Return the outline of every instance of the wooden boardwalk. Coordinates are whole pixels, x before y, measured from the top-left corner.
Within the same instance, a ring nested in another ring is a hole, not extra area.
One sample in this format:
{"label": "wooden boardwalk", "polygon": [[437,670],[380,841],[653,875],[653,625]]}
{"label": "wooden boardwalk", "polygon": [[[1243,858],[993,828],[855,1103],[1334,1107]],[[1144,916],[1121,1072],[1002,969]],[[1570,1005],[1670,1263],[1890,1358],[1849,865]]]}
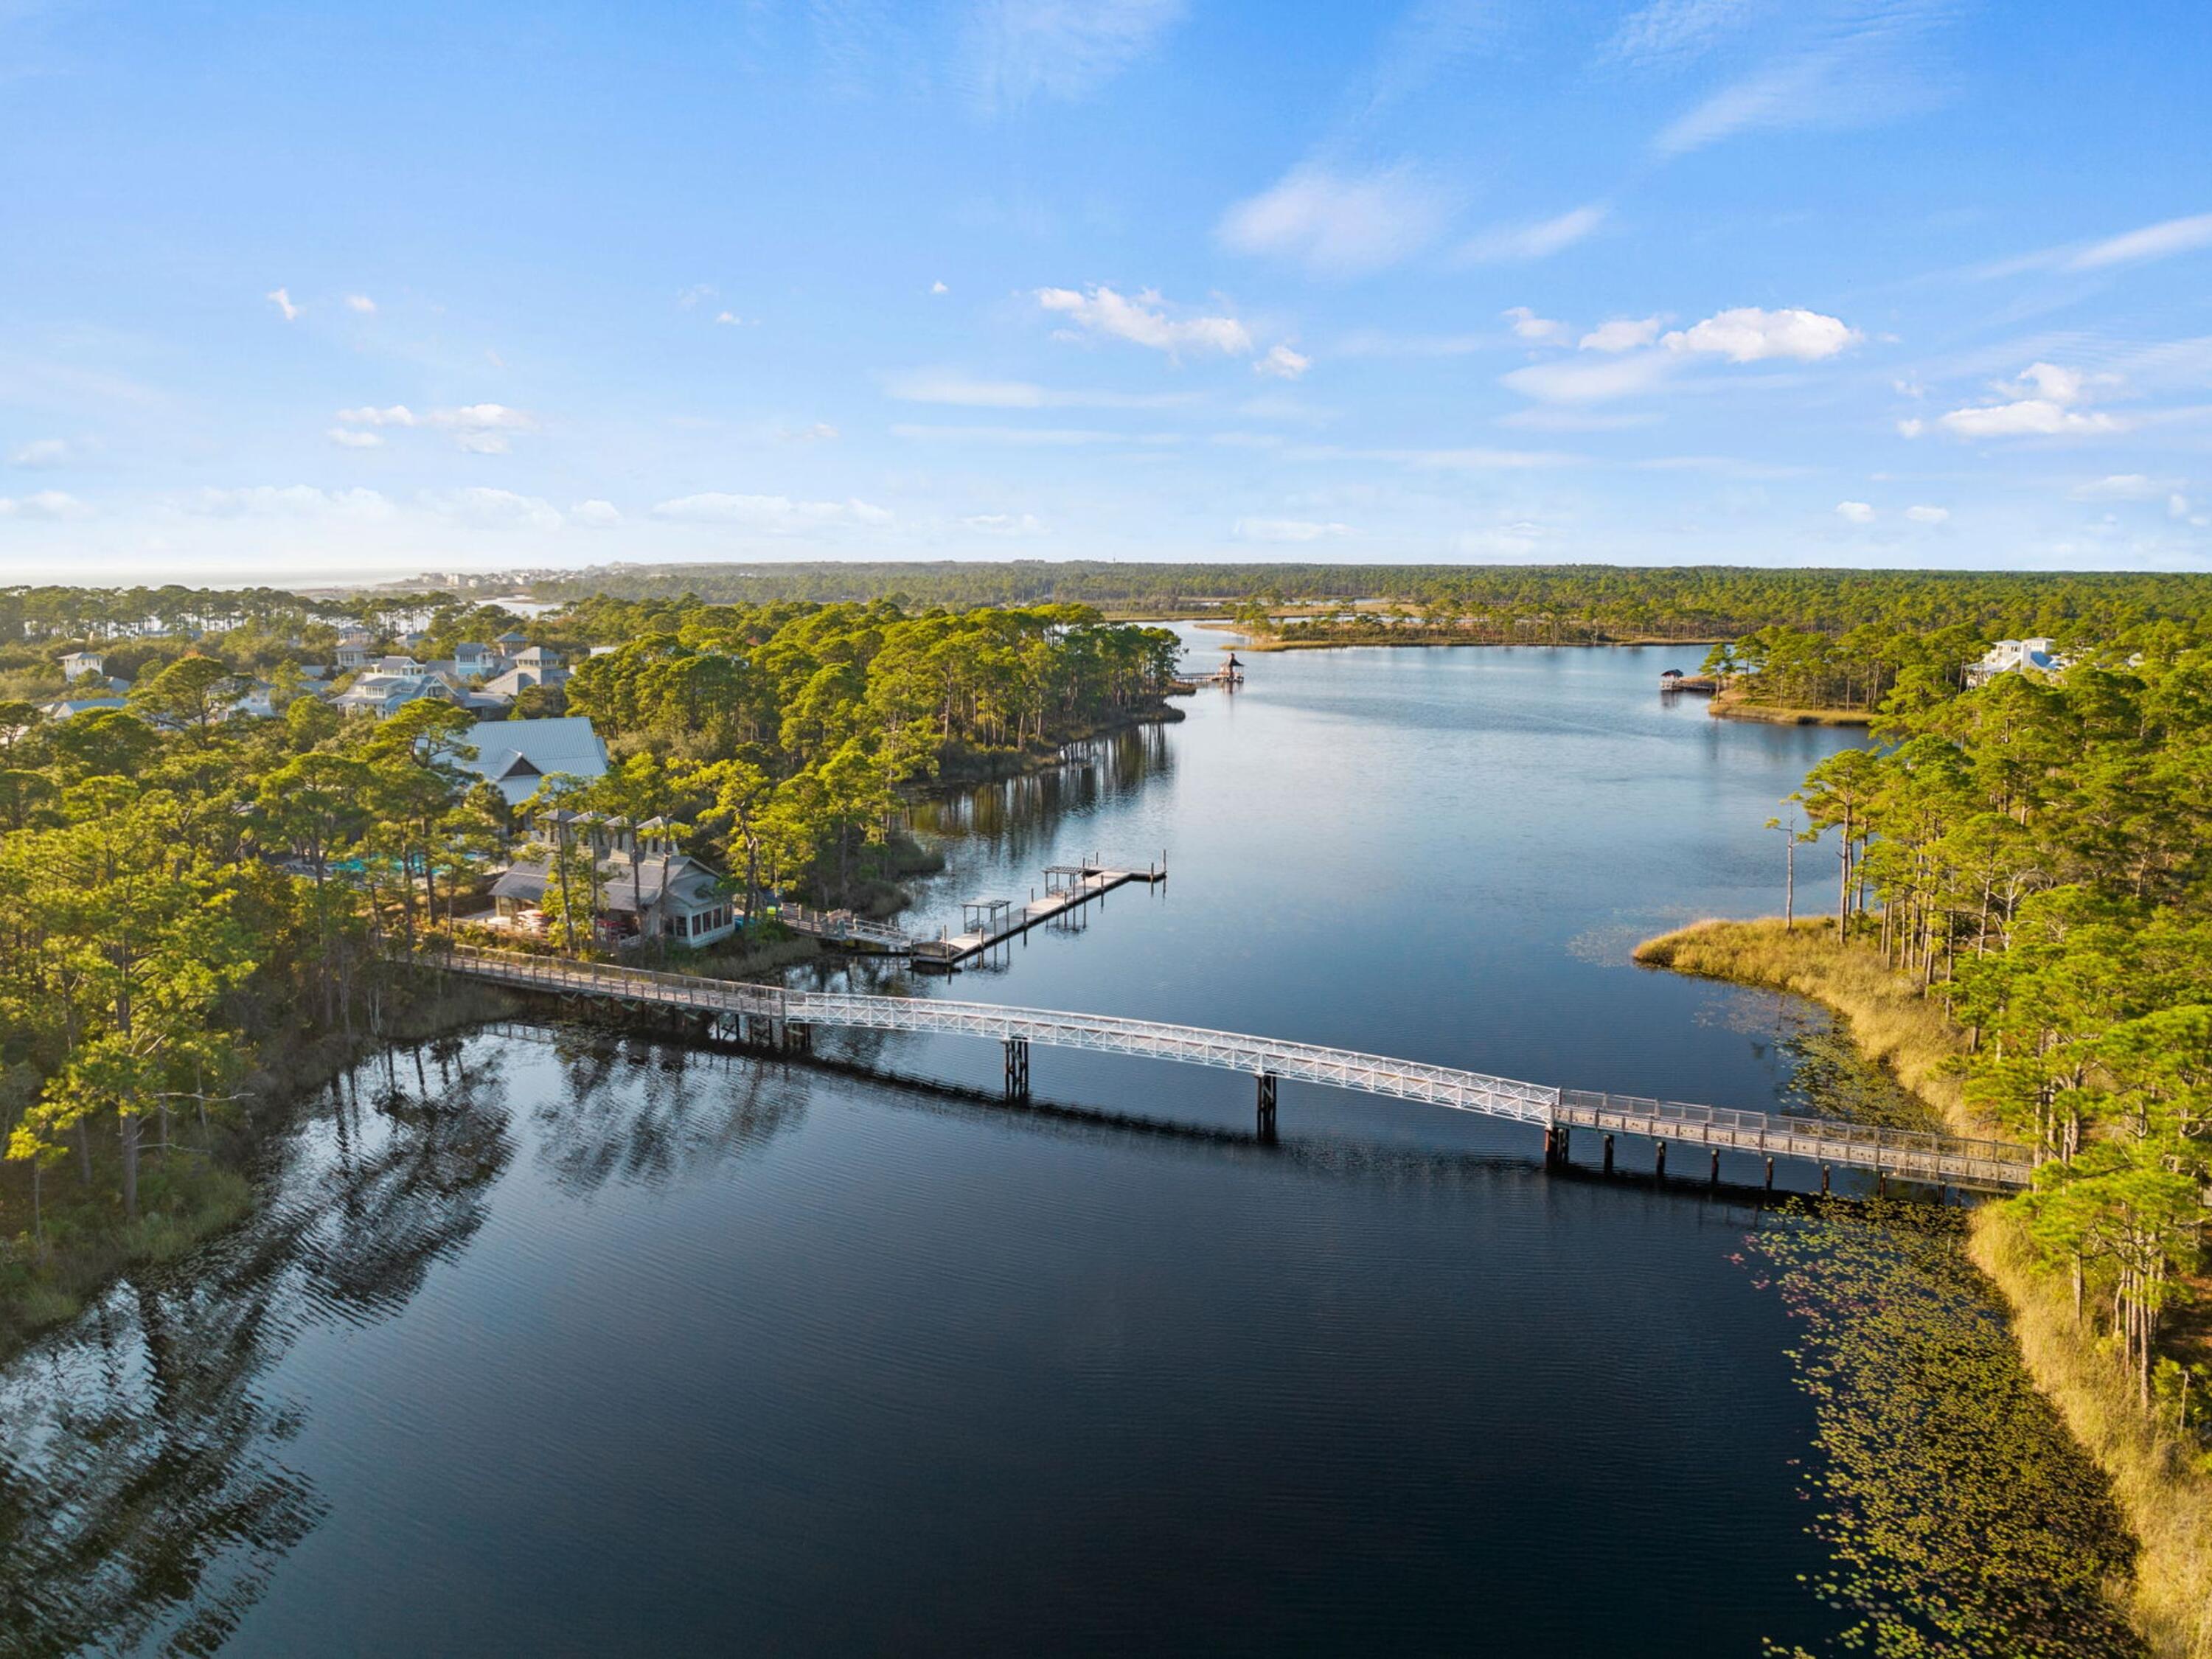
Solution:
{"label": "wooden boardwalk", "polygon": [[1093,860],[1079,865],[1047,866],[1047,894],[1024,903],[991,899],[971,900],[963,904],[963,932],[934,940],[914,940],[909,946],[910,957],[917,968],[948,970],[1040,925],[1072,915],[1116,888],[1133,883],[1154,885],[1166,879],[1165,867],[1156,865],[1142,870],[1110,869]]}
{"label": "wooden boardwalk", "polygon": [[1667,1148],[1684,1145],[1709,1153],[1705,1178],[1719,1182],[1725,1153],[1739,1171],[1748,1157],[1771,1188],[1777,1158],[1819,1164],[1825,1191],[1831,1166],[1966,1190],[2015,1191],[2032,1183],[2033,1158],[2029,1148],[2008,1143],[1559,1089],[1421,1062],[1256,1036],[1121,1017],[1022,1008],[950,1000],[811,992],[457,945],[421,957],[426,965],[517,988],[672,1010],[733,1024],[740,1037],[767,1039],[786,1048],[805,1048],[815,1025],[994,1038],[1004,1045],[1007,1094],[1028,1096],[1030,1044],[1128,1054],[1237,1071],[1256,1079],[1261,1129],[1273,1131],[1278,1080],[1287,1079],[1528,1123],[1544,1129],[1547,1157],[1565,1160],[1577,1128],[1601,1136],[1604,1168],[1612,1169],[1613,1135],[1627,1133],[1654,1142],[1657,1175],[1665,1176]]}

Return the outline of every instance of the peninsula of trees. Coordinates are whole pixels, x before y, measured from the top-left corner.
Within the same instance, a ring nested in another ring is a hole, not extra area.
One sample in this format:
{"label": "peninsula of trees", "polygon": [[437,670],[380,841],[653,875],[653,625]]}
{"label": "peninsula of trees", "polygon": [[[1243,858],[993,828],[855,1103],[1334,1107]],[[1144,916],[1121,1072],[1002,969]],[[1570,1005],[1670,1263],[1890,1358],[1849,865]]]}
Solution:
{"label": "peninsula of trees", "polygon": [[[82,589],[9,596],[17,608],[0,650],[0,1346],[125,1258],[168,1252],[245,1201],[235,1174],[252,1110],[320,1043],[374,1040],[404,991],[383,964],[386,947],[444,924],[499,860],[527,847],[532,818],[465,766],[477,725],[453,702],[426,698],[384,718],[344,715],[287,669],[327,658],[339,618],[286,594],[191,593],[152,613]],[[1016,767],[1087,731],[1163,714],[1176,659],[1173,635],[1066,606],[908,613],[893,604],[634,606],[603,600],[527,627],[583,661],[562,690],[607,738],[612,766],[587,787],[550,777],[545,802],[670,822],[690,845],[735,872],[747,897],[766,883],[817,902],[839,902],[896,830],[901,798],[935,779]],[[61,687],[59,657],[89,643],[132,683],[120,706],[41,712]],[[448,601],[415,618],[434,645],[521,619]],[[237,692],[255,676],[273,683],[272,714],[246,713]],[[370,605],[343,616],[392,634],[403,619]]]}

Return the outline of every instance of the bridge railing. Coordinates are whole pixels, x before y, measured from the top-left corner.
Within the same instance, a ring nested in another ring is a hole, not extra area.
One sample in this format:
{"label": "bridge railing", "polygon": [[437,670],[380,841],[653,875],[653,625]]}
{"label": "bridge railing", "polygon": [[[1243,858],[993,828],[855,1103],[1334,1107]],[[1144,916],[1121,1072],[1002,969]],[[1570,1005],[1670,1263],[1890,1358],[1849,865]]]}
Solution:
{"label": "bridge railing", "polygon": [[2031,1185],[2034,1159],[2028,1147],[1995,1140],[1550,1087],[1441,1066],[1313,1044],[1146,1019],[929,998],[804,992],[690,975],[456,945],[424,952],[427,960],[472,975],[557,992],[613,997],[653,1005],[860,1029],[970,1036],[1167,1060],[1352,1090],[1540,1124],[1592,1127],[1723,1148],[1832,1163],[1961,1186],[2017,1188]]}
{"label": "bridge railing", "polygon": [[1657,1139],[1686,1139],[1700,1145],[1817,1158],[1906,1175],[1926,1175],[1979,1183],[2024,1188],[2033,1182],[2033,1156],[2031,1149],[2012,1143],[1786,1114],[1769,1114],[1583,1091],[1562,1091],[1559,1121],[1566,1125],[1623,1130]]}
{"label": "bridge railing", "polygon": [[836,993],[792,993],[787,1004],[790,1018],[812,1023],[872,1029],[968,1035],[1168,1060],[1341,1087],[1540,1123],[1550,1121],[1559,1093],[1553,1088],[1449,1067],[1306,1043],[1127,1017],[1052,1011],[931,998],[900,998]]}
{"label": "bridge railing", "polygon": [[738,1012],[783,1017],[789,995],[781,988],[691,975],[502,951],[455,944],[426,950],[422,957],[431,963],[502,981],[558,991],[617,995],[663,1006],[690,1007],[707,1012]]}

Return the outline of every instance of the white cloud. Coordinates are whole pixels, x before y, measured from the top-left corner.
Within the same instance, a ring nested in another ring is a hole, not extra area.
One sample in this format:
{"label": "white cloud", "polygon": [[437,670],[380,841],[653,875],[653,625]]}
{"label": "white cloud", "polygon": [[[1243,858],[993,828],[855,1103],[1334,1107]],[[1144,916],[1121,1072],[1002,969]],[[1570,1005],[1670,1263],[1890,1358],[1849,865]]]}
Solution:
{"label": "white cloud", "polygon": [[621,522],[622,515],[613,504],[603,499],[592,498],[574,504],[568,513],[569,521],[583,527],[595,529],[612,527]]}
{"label": "white cloud", "polygon": [[1095,286],[1086,293],[1050,288],[1036,290],[1037,303],[1046,311],[1066,316],[1083,329],[1158,349],[1175,357],[1186,349],[1217,351],[1230,355],[1247,355],[1255,349],[1249,334],[1242,323],[1228,316],[1200,316],[1178,319],[1168,317],[1161,295],[1146,289],[1131,299],[1106,286]]}
{"label": "white cloud", "polygon": [[933,295],[944,295],[950,292],[948,286],[941,280],[933,281],[928,292]]}
{"label": "white cloud", "polygon": [[[369,406],[338,410],[336,417],[342,426],[381,428],[433,428],[453,432],[456,444],[466,452],[482,454],[507,453],[509,432],[536,430],[536,421],[526,412],[495,403],[483,403],[455,408],[434,410],[420,416],[401,404],[382,408]],[[331,433],[335,441],[358,447],[374,447]]]}
{"label": "white cloud", "polygon": [[1910,417],[1899,420],[1895,424],[1897,432],[1902,436],[1908,439],[1916,439],[1922,435],[1926,428],[1926,422],[1919,417]]}
{"label": "white cloud", "polygon": [[1615,319],[1606,322],[1582,337],[1578,342],[1579,349],[1609,353],[1620,353],[1652,344],[1658,336],[1660,321],[1656,316],[1640,319]]}
{"label": "white cloud", "polygon": [[894,515],[887,509],[855,499],[841,501],[798,501],[784,496],[708,492],[662,501],[651,509],[653,517],[673,522],[727,525],[775,534],[791,534],[826,528],[885,526],[893,522]]}
{"label": "white cloud", "polygon": [[1905,508],[1905,517],[1911,522],[1929,526],[1939,526],[1948,521],[1951,515],[1948,509],[1937,506],[1915,504]]}
{"label": "white cloud", "polygon": [[1748,306],[1724,310],[1685,331],[1674,331],[1662,337],[1662,343],[1672,351],[1719,354],[1737,363],[1778,358],[1813,362],[1836,355],[1862,337],[1838,319],[1795,307],[1772,311]]}
{"label": "white cloud", "polygon": [[20,498],[0,497],[0,518],[20,518],[64,520],[82,519],[92,515],[93,508],[76,497],[63,491],[44,490]]}
{"label": "white cloud", "polygon": [[1099,429],[974,425],[956,426],[916,423],[894,423],[888,428],[891,435],[903,440],[940,442],[971,441],[1040,447],[1065,447],[1164,441],[1164,434],[1146,438]]}
{"label": "white cloud", "polygon": [[177,504],[186,514],[194,517],[332,519],[362,521],[380,521],[392,515],[392,504],[377,490],[361,489],[329,490],[306,485],[283,487],[264,485],[228,489],[202,488],[181,498]]}
{"label": "white cloud", "polygon": [[301,313],[301,307],[295,306],[291,300],[287,289],[281,287],[269,292],[264,298],[276,306],[286,322],[295,320]]}
{"label": "white cloud", "polygon": [[43,469],[66,465],[72,458],[70,444],[60,438],[32,441],[18,446],[9,453],[8,460],[10,466],[26,469]]}
{"label": "white cloud", "polygon": [[1541,403],[1587,404],[1634,395],[1655,388],[1674,368],[1673,360],[1664,352],[1650,351],[1590,361],[1562,361],[1533,364],[1501,376],[1502,386]]}
{"label": "white cloud", "polygon": [[799,442],[828,441],[837,440],[842,435],[839,428],[828,422],[817,422],[803,428],[782,432],[779,434],[785,441]]}
{"label": "white cloud", "polygon": [[2167,509],[2169,517],[2179,520],[2189,517],[2191,511],[2191,502],[2185,495],[2177,491],[2168,495]]}
{"label": "white cloud", "polygon": [[1478,235],[1462,246],[1461,258],[1480,263],[1529,260],[1549,256],[1587,237],[1606,220],[1609,209],[1594,203],[1536,223],[1495,228]]}
{"label": "white cloud", "polygon": [[379,447],[384,445],[384,439],[376,432],[340,426],[330,428],[326,434],[331,441],[341,447],[359,449]]}
{"label": "white cloud", "polygon": [[1875,510],[1870,504],[1854,501],[1844,501],[1838,502],[1833,510],[1837,515],[1853,524],[1863,525],[1872,522],[1876,516]]}
{"label": "white cloud", "polygon": [[2141,501],[2152,499],[2174,487],[2140,473],[2111,475],[2079,485],[2071,492],[2076,498]]}
{"label": "white cloud", "polygon": [[1393,461],[1422,471],[1519,471],[1571,465],[1577,458],[1558,452],[1465,448],[1416,450],[1330,451],[1314,447],[1296,453],[1329,458],[1376,459]]}
{"label": "white cloud", "polygon": [[2065,264],[2068,270],[2085,270],[2166,257],[2212,245],[2212,213],[2166,221],[2096,243],[2075,253]]}
{"label": "white cloud", "polygon": [[1510,520],[1492,527],[1463,532],[1453,538],[1452,548],[1456,556],[1472,558],[1525,558],[1538,550],[1553,532],[1550,527],[1531,520]]}
{"label": "white cloud", "polygon": [[2087,398],[2092,390],[2106,390],[2118,385],[2118,376],[2094,374],[2037,361],[2010,383],[2000,383],[1997,389],[2008,400],[1954,410],[1941,416],[1940,424],[1958,435],[1971,438],[2019,436],[2087,435],[2122,430],[2124,423],[2109,414],[2072,407]]}
{"label": "white cloud", "polygon": [[1695,58],[1761,12],[1760,0],[1655,0],[1628,16],[1602,49],[1600,58],[1654,66]]}
{"label": "white cloud", "polygon": [[991,514],[968,516],[959,521],[963,528],[982,534],[1001,537],[1024,537],[1042,534],[1046,529],[1044,524],[1033,514],[1025,513],[1020,514]]}
{"label": "white cloud", "polygon": [[374,314],[377,310],[377,306],[372,298],[363,294],[355,294],[345,296],[344,303],[349,309],[361,314]]}
{"label": "white cloud", "polygon": [[679,290],[676,297],[678,307],[688,309],[695,307],[704,301],[717,297],[718,290],[713,284],[700,283]]}
{"label": "white cloud", "polygon": [[1231,531],[1236,539],[1271,543],[1305,543],[1352,534],[1350,526],[1341,523],[1284,519],[1243,517],[1236,520]]}
{"label": "white cloud", "polygon": [[1182,15],[1182,0],[981,0],[970,13],[967,33],[968,58],[975,96],[987,109],[1018,105],[1040,95],[1071,100],[1085,95],[1142,56],[1158,35]]}
{"label": "white cloud", "polygon": [[1539,342],[1547,342],[1562,339],[1570,332],[1565,323],[1540,317],[1530,307],[1516,306],[1500,313],[1510,321],[1514,334],[1521,339]]}
{"label": "white cloud", "polygon": [[716,325],[730,326],[739,326],[745,325],[746,320],[735,313],[726,309],[718,313],[714,319]]}
{"label": "white cloud", "polygon": [[1923,66],[1924,39],[1960,14],[1955,0],[1835,0],[1790,6],[1730,6],[1716,0],[1685,0],[1683,4],[1649,7],[1623,31],[1623,44],[1648,62],[1693,54],[1741,23],[1756,21],[1774,53],[1661,130],[1651,148],[1661,159],[1674,158],[1739,133],[1811,128],[1840,129],[1887,119],[1933,102],[1943,91]]}
{"label": "white cloud", "polygon": [[1230,208],[1216,231],[1223,244],[1237,252],[1291,258],[1324,275],[1350,276],[1382,269],[1413,254],[1434,238],[1449,210],[1448,193],[1402,165],[1358,176],[1346,176],[1310,161],[1293,168],[1269,189]]}
{"label": "white cloud", "polygon": [[1049,388],[1025,381],[973,380],[953,371],[924,370],[890,374],[885,380],[886,394],[899,401],[981,408],[1036,409],[1057,407],[1159,408],[1186,404],[1193,399],[1186,393],[1136,393]]}
{"label": "white cloud", "polygon": [[496,488],[480,486],[423,493],[419,498],[422,505],[441,516],[464,524],[493,529],[558,530],[563,525],[562,514],[546,500]]}
{"label": "white cloud", "polygon": [[1310,358],[1284,344],[1277,344],[1253,364],[1254,372],[1265,376],[1289,380],[1300,379],[1310,366]]}

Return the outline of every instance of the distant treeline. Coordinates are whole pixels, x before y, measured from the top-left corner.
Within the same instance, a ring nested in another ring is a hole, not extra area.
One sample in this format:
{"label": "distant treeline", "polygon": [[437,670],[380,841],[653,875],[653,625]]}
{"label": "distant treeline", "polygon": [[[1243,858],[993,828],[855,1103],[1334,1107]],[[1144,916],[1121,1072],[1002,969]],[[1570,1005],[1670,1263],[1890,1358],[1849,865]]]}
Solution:
{"label": "distant treeline", "polygon": [[[1882,571],[1723,567],[1504,566],[1054,562],[722,564],[611,568],[537,586],[539,598],[684,599],[759,604],[785,599],[864,603],[889,598],[907,609],[1071,603],[1148,611],[1366,602],[1400,605],[1406,614],[1395,625],[1482,639],[1589,640],[1734,638],[1770,626],[1838,635],[1866,624],[1920,635],[1957,626],[1989,637],[2034,635],[2107,640],[2164,620],[2200,634],[2212,625],[2212,577],[2180,574]],[[1296,635],[1327,641],[1377,625],[1370,616],[1292,623]]]}

